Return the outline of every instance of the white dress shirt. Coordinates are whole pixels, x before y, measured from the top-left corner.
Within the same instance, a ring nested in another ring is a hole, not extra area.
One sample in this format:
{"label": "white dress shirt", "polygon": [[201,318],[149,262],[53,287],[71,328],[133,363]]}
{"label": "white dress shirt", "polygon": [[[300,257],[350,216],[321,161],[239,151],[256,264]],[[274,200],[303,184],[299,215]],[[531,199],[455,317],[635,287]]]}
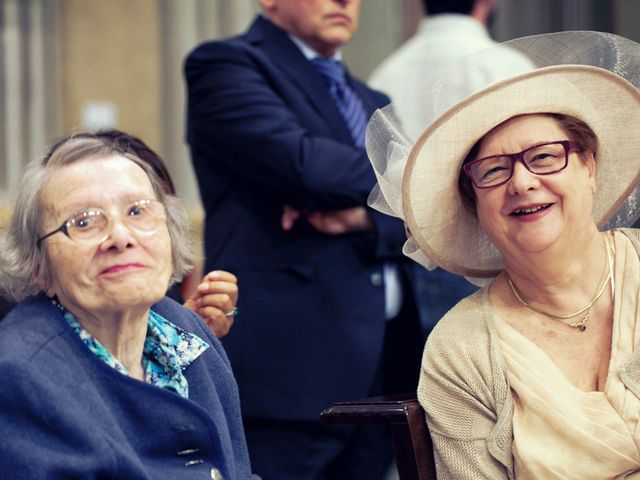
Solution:
{"label": "white dress shirt", "polygon": [[[368,82],[371,87],[383,91],[392,98],[395,111],[411,138],[415,139],[426,127],[424,119],[425,102],[433,102],[436,94],[432,91],[425,91],[419,88],[425,84],[424,79],[456,61],[461,62],[470,55],[497,44],[491,39],[485,26],[468,15],[458,14],[438,14],[422,20],[415,35],[403,44],[374,70]],[[456,68],[460,70],[460,75],[448,77],[448,82],[455,82],[455,89],[448,83],[447,92],[450,96],[453,89],[456,93],[451,97],[458,100],[495,81],[517,73],[530,70],[534,67],[529,60],[520,53],[508,48],[500,49],[493,48],[480,58],[476,56],[472,61],[457,64]]]}

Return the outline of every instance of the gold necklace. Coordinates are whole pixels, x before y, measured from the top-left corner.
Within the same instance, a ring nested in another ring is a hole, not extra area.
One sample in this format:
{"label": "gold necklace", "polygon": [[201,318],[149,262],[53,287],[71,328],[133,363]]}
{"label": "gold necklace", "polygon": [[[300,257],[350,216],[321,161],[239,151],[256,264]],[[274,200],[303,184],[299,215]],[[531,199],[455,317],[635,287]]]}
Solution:
{"label": "gold necklace", "polygon": [[587,321],[589,320],[591,307],[597,302],[604,292],[607,286],[612,279],[612,269],[611,252],[607,236],[605,239],[605,245],[607,256],[607,263],[609,272],[603,283],[596,293],[592,300],[585,306],[574,313],[563,315],[556,315],[534,307],[521,298],[517,290],[510,277],[506,271],[504,272],[508,283],[513,294],[520,304],[538,313],[557,320],[565,320],[579,315],[586,312],[582,320],[577,322],[573,322],[566,325],[572,328],[579,328],[582,333],[587,329]]}

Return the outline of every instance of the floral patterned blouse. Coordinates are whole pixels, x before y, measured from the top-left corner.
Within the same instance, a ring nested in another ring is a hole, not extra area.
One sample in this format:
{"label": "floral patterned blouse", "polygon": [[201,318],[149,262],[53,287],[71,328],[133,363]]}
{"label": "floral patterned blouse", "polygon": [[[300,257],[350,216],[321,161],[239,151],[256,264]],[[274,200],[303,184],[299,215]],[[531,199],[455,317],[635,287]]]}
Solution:
{"label": "floral patterned blouse", "polygon": [[[142,362],[145,373],[146,382],[156,386],[174,391],[183,397],[188,399],[188,383],[182,371],[207,349],[209,345],[197,336],[183,330],[156,313],[149,310],[147,334],[144,345]],[[81,326],[77,319],[60,304],[55,299],[51,302],[62,311],[65,319],[85,344],[97,357],[122,374],[128,375],[126,368],[103,345]]]}

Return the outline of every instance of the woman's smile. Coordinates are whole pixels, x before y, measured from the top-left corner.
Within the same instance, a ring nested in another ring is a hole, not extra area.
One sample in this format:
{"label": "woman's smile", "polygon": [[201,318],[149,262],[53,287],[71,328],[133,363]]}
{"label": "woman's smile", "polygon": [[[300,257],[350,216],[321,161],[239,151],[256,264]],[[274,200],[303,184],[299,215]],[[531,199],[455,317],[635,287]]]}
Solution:
{"label": "woman's smile", "polygon": [[535,205],[518,207],[513,210],[510,214],[512,216],[516,216],[520,217],[525,216],[529,216],[535,214],[539,212],[544,211],[553,205],[552,203],[546,203],[540,204]]}
{"label": "woman's smile", "polygon": [[101,273],[101,275],[115,273],[128,272],[134,270],[138,270],[146,267],[142,263],[134,262],[132,263],[125,263],[113,265],[105,269]]}

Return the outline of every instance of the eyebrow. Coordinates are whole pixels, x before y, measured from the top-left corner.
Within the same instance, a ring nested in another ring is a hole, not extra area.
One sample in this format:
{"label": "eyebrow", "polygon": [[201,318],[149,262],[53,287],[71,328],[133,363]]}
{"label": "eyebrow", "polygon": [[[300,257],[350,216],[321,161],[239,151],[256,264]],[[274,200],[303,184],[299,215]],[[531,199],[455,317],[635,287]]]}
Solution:
{"label": "eyebrow", "polygon": [[[55,217],[62,217],[61,221],[76,213],[93,208],[104,210],[106,210],[104,206],[103,202],[98,201],[94,198],[93,200],[74,202],[63,206],[63,208],[52,208]],[[120,206],[126,206],[134,202],[145,199],[156,199],[155,191],[152,195],[144,194],[141,192],[138,194],[131,194],[126,195],[120,199]]]}
{"label": "eyebrow", "polygon": [[506,153],[501,153],[486,155],[482,156],[478,155],[472,161],[500,156],[508,156],[521,153],[532,148],[550,143],[561,141],[571,141],[571,139],[567,138],[566,139],[548,140],[539,141],[532,144],[527,147],[516,152]]}

